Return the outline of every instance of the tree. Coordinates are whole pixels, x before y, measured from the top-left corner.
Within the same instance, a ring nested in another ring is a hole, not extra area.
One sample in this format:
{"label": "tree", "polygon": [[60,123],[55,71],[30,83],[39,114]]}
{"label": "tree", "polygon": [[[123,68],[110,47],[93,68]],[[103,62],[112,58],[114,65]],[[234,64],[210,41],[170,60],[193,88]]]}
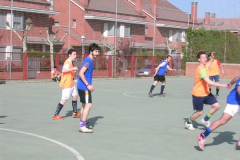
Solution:
{"label": "tree", "polygon": [[[99,40],[99,41],[102,45],[107,47],[107,48],[111,50],[111,51],[112,56],[115,50],[115,45],[113,45],[110,43],[109,43],[107,38],[104,40]],[[123,41],[119,40],[116,46],[116,48],[122,43],[122,42]]]}
{"label": "tree", "polygon": [[23,37],[21,37],[15,29],[11,28],[11,27],[8,21],[6,21],[6,25],[11,29],[12,29],[15,34],[17,35],[22,42],[23,48],[23,53],[26,53],[27,51],[27,35],[29,31],[33,28],[32,20],[29,18],[25,21],[26,25],[26,26],[23,32]]}
{"label": "tree", "polygon": [[56,32],[52,40],[50,40],[49,31],[50,30],[46,27],[45,29],[47,33],[47,39],[45,39],[42,37],[42,33],[41,31],[39,32],[42,40],[44,42],[48,45],[50,46],[50,57],[51,69],[52,71],[54,66],[53,57],[54,49],[53,45],[54,47],[54,42],[60,42],[65,38],[68,33],[67,30],[64,36],[63,35],[62,39],[58,40],[60,39],[57,39],[57,37],[59,30],[56,30]]}
{"label": "tree", "polygon": [[170,39],[166,38],[164,42],[166,44],[166,48],[168,51],[168,55],[171,55],[173,50],[176,50],[176,46],[177,44],[176,42],[175,46],[170,46],[169,42],[170,43],[172,42],[168,40]]}

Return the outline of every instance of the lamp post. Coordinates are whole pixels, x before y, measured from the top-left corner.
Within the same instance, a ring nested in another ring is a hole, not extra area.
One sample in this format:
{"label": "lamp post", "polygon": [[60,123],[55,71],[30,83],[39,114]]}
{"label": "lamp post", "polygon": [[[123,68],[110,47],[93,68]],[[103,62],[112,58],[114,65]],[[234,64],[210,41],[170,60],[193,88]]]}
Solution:
{"label": "lamp post", "polygon": [[85,53],[84,42],[86,37],[83,35],[81,36],[82,46],[82,55],[86,54]]}

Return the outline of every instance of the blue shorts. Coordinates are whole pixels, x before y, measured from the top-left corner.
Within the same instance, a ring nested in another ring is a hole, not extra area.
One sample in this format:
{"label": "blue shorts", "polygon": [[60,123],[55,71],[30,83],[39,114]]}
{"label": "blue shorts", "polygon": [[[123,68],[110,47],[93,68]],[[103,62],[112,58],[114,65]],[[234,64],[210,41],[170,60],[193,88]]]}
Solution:
{"label": "blue shorts", "polygon": [[209,76],[209,78],[212,82],[214,78],[215,83],[216,82],[219,82],[219,75],[215,75],[213,76]]}
{"label": "blue shorts", "polygon": [[203,106],[204,104],[213,105],[213,104],[218,102],[214,96],[213,96],[211,92],[210,94],[204,97],[197,97],[193,95],[192,94],[193,109],[196,110],[201,111],[203,110]]}

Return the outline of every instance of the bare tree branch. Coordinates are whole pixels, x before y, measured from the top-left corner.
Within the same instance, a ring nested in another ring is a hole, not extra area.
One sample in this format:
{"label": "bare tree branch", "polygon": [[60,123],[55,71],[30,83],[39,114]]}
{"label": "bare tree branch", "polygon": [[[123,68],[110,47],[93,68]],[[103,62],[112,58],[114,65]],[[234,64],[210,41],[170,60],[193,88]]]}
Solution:
{"label": "bare tree branch", "polygon": [[61,38],[63,39],[60,39],[60,42],[68,35],[68,31],[66,31],[65,35]]}
{"label": "bare tree branch", "polygon": [[40,31],[39,33],[41,37],[42,41],[43,41],[47,44],[49,45],[51,44],[47,42],[42,36],[42,32]]}
{"label": "bare tree branch", "polygon": [[13,31],[20,39],[22,42],[22,37],[17,33],[15,29],[12,29],[8,21],[6,21],[6,25],[11,29],[13,30]]}

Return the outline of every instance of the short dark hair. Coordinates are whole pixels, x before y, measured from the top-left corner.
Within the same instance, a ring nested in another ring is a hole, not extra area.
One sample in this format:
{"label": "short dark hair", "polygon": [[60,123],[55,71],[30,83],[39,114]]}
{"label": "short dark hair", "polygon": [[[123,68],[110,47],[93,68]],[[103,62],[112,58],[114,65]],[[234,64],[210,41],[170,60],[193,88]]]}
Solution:
{"label": "short dark hair", "polygon": [[199,59],[202,54],[205,54],[206,56],[206,53],[202,51],[197,54],[197,59]]}
{"label": "short dark hair", "polygon": [[89,47],[89,55],[91,51],[92,52],[95,50],[100,50],[100,47],[95,43],[91,43]]}
{"label": "short dark hair", "polygon": [[53,68],[57,68],[55,65]]}
{"label": "short dark hair", "polygon": [[68,51],[68,55],[70,55],[74,52],[76,52],[76,50],[74,49],[69,49]]}
{"label": "short dark hair", "polygon": [[171,55],[167,55],[167,57],[166,58],[172,57],[171,58],[173,57]]}

